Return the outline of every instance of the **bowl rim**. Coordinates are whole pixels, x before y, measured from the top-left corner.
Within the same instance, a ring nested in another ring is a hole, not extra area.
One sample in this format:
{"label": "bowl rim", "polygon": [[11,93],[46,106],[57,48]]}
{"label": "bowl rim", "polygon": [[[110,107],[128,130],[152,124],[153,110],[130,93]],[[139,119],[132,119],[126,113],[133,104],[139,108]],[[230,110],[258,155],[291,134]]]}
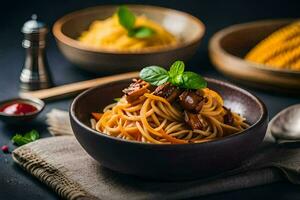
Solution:
{"label": "bowl rim", "polygon": [[7,104],[11,102],[28,102],[29,104],[33,104],[38,105],[40,106],[36,106],[37,110],[33,112],[27,113],[23,114],[25,115],[12,114],[8,114],[4,112],[0,112],[0,116],[2,117],[13,118],[21,118],[33,116],[38,114],[43,111],[43,110],[45,107],[45,102],[40,99],[31,97],[29,98],[17,98],[7,99],[0,102],[0,108],[3,105]]}
{"label": "bowl rim", "polygon": [[221,42],[220,41],[227,35],[242,29],[251,27],[262,26],[266,24],[275,23],[286,23],[291,22],[296,20],[297,19],[289,18],[284,18],[282,19],[269,19],[254,21],[232,25],[220,30],[213,35],[209,41],[209,50],[210,54],[217,52],[219,54],[225,57],[227,57],[236,61],[236,62],[243,63],[247,63],[254,69],[263,71],[267,73],[274,73],[280,75],[284,74],[287,75],[291,75],[291,74],[295,75],[300,76],[300,71],[291,70],[287,69],[280,69],[268,67],[267,65],[257,63],[246,60],[241,57],[232,54],[228,52],[221,46]]}
{"label": "bowl rim", "polygon": [[[261,112],[258,120],[254,123],[248,128],[238,133],[227,136],[214,140],[204,142],[200,143],[175,144],[163,144],[143,143],[143,142],[127,140],[111,136],[97,131],[86,125],[77,118],[75,113],[76,105],[79,99],[86,96],[91,92],[101,87],[106,87],[110,84],[115,84],[119,82],[124,82],[130,80],[128,79],[120,81],[116,81],[112,82],[102,85],[91,88],[83,92],[76,97],[75,98],[70,105],[69,110],[69,114],[70,118],[82,128],[86,130],[91,134],[95,134],[101,137],[105,137],[107,139],[115,141],[113,142],[125,143],[135,145],[140,145],[152,147],[153,146],[165,148],[166,147],[182,147],[200,145],[208,145],[213,143],[216,144],[232,139],[234,137],[241,137],[245,134],[251,134],[252,130],[259,126],[262,126],[265,121],[268,121],[268,111],[263,101],[259,99],[256,95],[252,94],[248,91],[230,83],[210,78],[204,77],[209,82],[216,83],[214,84],[221,85],[231,88],[242,93],[246,95],[256,102],[260,108]],[[73,130],[73,125],[72,128]]]}
{"label": "bowl rim", "polygon": [[179,42],[179,44],[156,49],[146,49],[138,51],[122,50],[122,51],[106,49],[107,48],[98,48],[90,47],[86,45],[83,45],[78,41],[64,34],[61,30],[65,22],[78,15],[82,15],[89,12],[100,9],[111,8],[118,7],[118,5],[103,5],[85,8],[80,10],[75,11],[65,15],[57,20],[54,24],[52,30],[54,37],[60,42],[69,46],[85,51],[97,53],[111,54],[120,55],[132,55],[151,54],[167,52],[184,48],[198,43],[203,37],[205,33],[205,29],[206,29],[204,24],[201,20],[194,16],[186,12],[181,11],[169,8],[158,6],[149,5],[133,4],[125,4],[129,7],[141,8],[145,8],[156,9],[162,11],[168,11],[182,15],[193,21],[197,25],[199,29],[199,33],[193,40],[186,42]]}

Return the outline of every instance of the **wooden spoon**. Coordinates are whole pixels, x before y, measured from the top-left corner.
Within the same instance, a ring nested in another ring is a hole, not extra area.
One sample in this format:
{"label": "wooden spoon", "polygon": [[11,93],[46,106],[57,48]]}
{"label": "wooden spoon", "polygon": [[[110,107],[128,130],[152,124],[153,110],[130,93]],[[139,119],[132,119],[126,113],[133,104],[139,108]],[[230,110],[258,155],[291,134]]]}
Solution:
{"label": "wooden spoon", "polygon": [[34,91],[27,91],[25,92],[23,91],[19,93],[19,96],[23,98],[36,98],[45,100],[49,100],[67,97],[78,93],[89,88],[116,81],[124,80],[132,78],[135,78],[139,76],[139,72],[128,72],[130,73],[126,73],[115,75],[103,77],[90,80],[79,82],[63,85],[47,89],[40,90]]}

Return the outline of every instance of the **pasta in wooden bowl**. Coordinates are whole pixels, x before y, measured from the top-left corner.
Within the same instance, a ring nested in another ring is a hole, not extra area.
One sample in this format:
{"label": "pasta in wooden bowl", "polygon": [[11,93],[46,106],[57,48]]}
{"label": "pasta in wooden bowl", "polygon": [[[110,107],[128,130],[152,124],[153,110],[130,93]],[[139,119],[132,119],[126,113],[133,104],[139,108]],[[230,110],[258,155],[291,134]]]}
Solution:
{"label": "pasta in wooden bowl", "polygon": [[126,17],[118,17],[120,6],[110,5],[106,5],[83,9],[67,15],[58,20],[53,27],[53,33],[55,37],[59,48],[64,56],[74,65],[93,72],[109,72],[132,71],[135,69],[141,69],[141,67],[151,65],[154,61],[159,65],[164,66],[168,66],[176,59],[187,61],[196,51],[204,34],[205,28],[204,24],[198,19],[187,13],[171,9],[154,6],[144,5],[129,5],[122,9],[121,15]]}

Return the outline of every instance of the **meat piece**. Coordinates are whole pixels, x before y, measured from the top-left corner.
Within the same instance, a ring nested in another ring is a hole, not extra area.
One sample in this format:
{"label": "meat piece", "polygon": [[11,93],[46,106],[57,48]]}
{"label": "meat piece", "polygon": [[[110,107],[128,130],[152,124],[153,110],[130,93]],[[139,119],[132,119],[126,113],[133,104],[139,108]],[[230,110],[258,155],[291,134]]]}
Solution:
{"label": "meat piece", "polygon": [[202,118],[201,114],[197,114],[191,113],[187,111],[184,111],[184,115],[185,115],[184,119],[187,124],[194,130],[198,129],[199,130],[204,130],[208,125],[206,121]]}
{"label": "meat piece", "polygon": [[150,92],[148,88],[150,84],[140,79],[133,79],[133,83],[130,84],[129,87],[124,89],[123,92],[126,96],[126,100],[130,103],[131,103],[139,99],[139,97],[140,97],[146,93]]}
{"label": "meat piece", "polygon": [[223,107],[226,111],[226,113],[223,118],[225,124],[229,125],[233,125],[234,119],[233,115],[230,109],[229,109],[224,106]]}
{"label": "meat piece", "polygon": [[203,106],[205,102],[205,97],[204,99],[202,92],[198,90],[194,91],[184,91],[179,97],[179,102],[184,109],[190,111],[195,112],[193,113],[198,113],[201,111],[202,107]]}
{"label": "meat piece", "polygon": [[177,86],[174,86],[170,83],[168,82],[161,85],[156,88],[153,94],[159,96],[160,96],[166,99],[170,102],[173,102],[179,95],[181,91]]}

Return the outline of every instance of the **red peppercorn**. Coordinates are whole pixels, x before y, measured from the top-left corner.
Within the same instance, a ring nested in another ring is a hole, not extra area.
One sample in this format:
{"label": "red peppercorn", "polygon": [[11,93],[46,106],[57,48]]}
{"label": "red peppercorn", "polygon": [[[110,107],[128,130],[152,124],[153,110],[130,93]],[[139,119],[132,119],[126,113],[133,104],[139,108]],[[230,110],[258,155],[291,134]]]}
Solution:
{"label": "red peppercorn", "polygon": [[3,145],[1,148],[1,149],[3,152],[4,153],[9,153],[9,147],[7,145]]}

